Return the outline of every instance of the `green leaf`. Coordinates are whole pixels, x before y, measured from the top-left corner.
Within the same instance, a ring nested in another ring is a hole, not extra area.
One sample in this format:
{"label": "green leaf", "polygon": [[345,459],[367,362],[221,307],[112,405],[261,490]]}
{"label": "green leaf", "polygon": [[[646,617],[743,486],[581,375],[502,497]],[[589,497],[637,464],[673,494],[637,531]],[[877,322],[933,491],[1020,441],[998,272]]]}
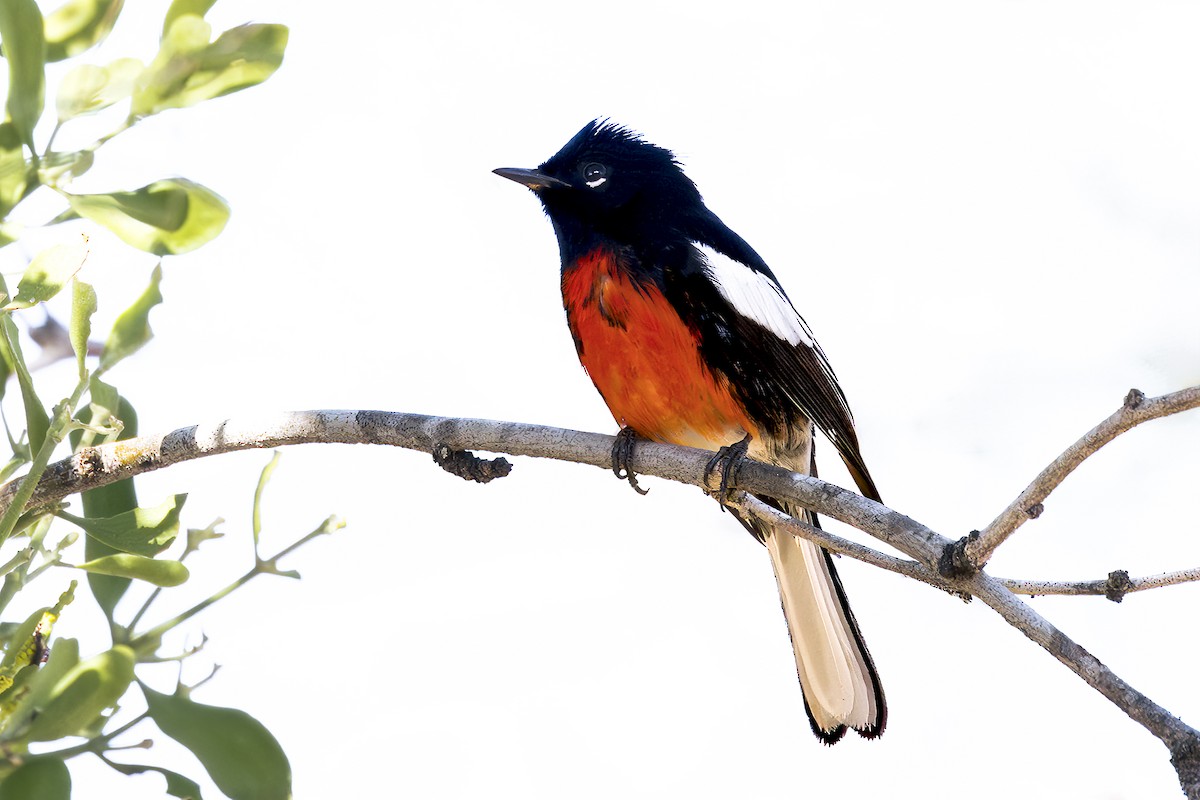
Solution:
{"label": "green leaf", "polygon": [[0,39],[3,43],[3,54],[8,63],[9,87],[7,102],[7,116],[15,127],[21,142],[34,152],[33,130],[43,111],[45,87],[44,65],[45,61],[45,46],[42,15],[35,0],[0,0]]}
{"label": "green leaf", "polygon": [[206,541],[223,538],[225,534],[217,531],[217,526],[224,523],[225,519],[218,517],[204,529],[189,528],[187,532],[187,541],[185,552],[190,553],[198,550],[201,545]]}
{"label": "green leaf", "polygon": [[46,664],[35,672],[32,678],[25,687],[25,691],[15,703],[9,715],[0,726],[0,735],[7,740],[18,739],[24,736],[27,724],[45,706],[47,699],[60,680],[79,663],[79,645],[77,640],[69,638],[60,638],[55,640]]}
{"label": "green leaf", "polygon": [[[2,329],[0,332],[0,400],[5,396],[8,380],[14,372],[14,367],[11,354],[8,349]],[[0,298],[7,299],[7,286],[2,274],[0,274]],[[7,419],[2,420],[11,445],[12,441],[11,432],[8,432]],[[14,459],[18,457],[14,453]]]}
{"label": "green leaf", "polygon": [[[90,149],[49,153],[38,162],[37,179],[41,184],[53,187],[60,187],[84,174],[91,169],[95,161],[94,151]],[[68,209],[52,220],[42,224],[42,228],[80,218],[72,209]]]}
{"label": "green leaf", "polygon": [[44,302],[54,297],[82,266],[89,252],[85,238],[83,241],[72,244],[59,244],[42,251],[30,262],[19,282],[17,296],[3,308],[7,311],[28,308],[40,302]]}
{"label": "green leaf", "polygon": [[[105,413],[113,416],[124,421],[119,412],[119,407],[122,399],[116,388],[93,376],[89,382],[89,392],[91,403],[103,409]],[[107,420],[101,420],[102,423],[107,423]]]}
{"label": "green leaf", "polygon": [[[139,507],[133,477],[109,485],[82,492],[82,503],[85,516],[91,518],[111,517]],[[126,399],[118,395],[115,389],[93,377],[90,385],[93,404],[100,403],[104,405],[106,414],[114,411],[124,425],[120,435],[113,438],[120,440],[136,437],[138,428],[137,412]],[[130,585],[130,579],[89,573],[88,582],[93,595],[108,619],[112,624],[115,607]],[[114,549],[91,537],[85,537],[85,558],[92,560],[117,553]],[[81,421],[107,422],[107,419],[94,420],[94,405],[80,414]],[[72,433],[73,447],[77,446],[83,432],[78,430]]]}
{"label": "green leaf", "polygon": [[155,507],[137,508],[114,516],[102,518],[83,518],[64,512],[59,512],[59,516],[79,526],[91,537],[96,538],[117,551],[149,557],[161,552],[171,544],[179,531],[179,517],[187,494],[177,494]]}
{"label": "green leaf", "polygon": [[111,31],[122,9],[124,0],[70,0],[45,18],[46,62],[54,62],[78,55],[103,41]]}
{"label": "green leaf", "polygon": [[10,314],[0,316],[0,350],[6,360],[17,375],[25,409],[28,440],[32,453],[41,447],[49,427],[49,418],[45,409],[35,391],[32,379],[20,348],[18,332]]}
{"label": "green leaf", "polygon": [[68,768],[61,759],[50,756],[30,758],[6,777],[0,785],[0,800],[70,800],[71,792],[71,780]]}
{"label": "green leaf", "polygon": [[134,653],[130,648],[118,645],[114,648],[75,665],[52,688],[42,710],[32,721],[25,735],[29,741],[53,741],[65,736],[78,735],[88,729],[105,709],[114,707],[125,693],[134,676]]}
{"label": "green leaf", "polygon": [[170,20],[170,25],[163,37],[159,53],[140,78],[134,92],[131,113],[137,119],[172,108],[181,108],[256,85],[268,79],[281,65],[289,31],[284,25],[248,24],[227,31],[210,44],[211,26],[194,13],[185,13]]}
{"label": "green leaf", "polygon": [[189,577],[189,570],[180,561],[150,558],[119,552],[82,563],[74,566],[91,573],[142,580],[160,587],[172,587],[184,583]]}
{"label": "green leaf", "polygon": [[175,20],[182,16],[190,14],[203,18],[209,9],[215,4],[215,0],[173,0],[164,20],[161,36],[166,36]]}
{"label": "green leaf", "polygon": [[166,791],[168,795],[185,800],[202,800],[200,787],[196,782],[178,773],[158,767],[147,765],[109,763],[110,767],[123,774],[128,775],[140,774],[148,772],[156,772],[162,774],[167,782]]}
{"label": "green leaf", "polygon": [[[26,161],[21,139],[16,127],[10,122],[5,122],[0,125],[0,219],[7,217],[8,213],[21,199],[28,181],[29,167]],[[0,246],[9,243],[10,239],[0,232]]]}
{"label": "green leaf", "polygon": [[254,494],[252,516],[252,533],[254,545],[257,553],[261,531],[261,503],[264,491],[281,457],[280,451],[276,450],[268,464],[263,468]]}
{"label": "green leaf", "polygon": [[204,186],[181,178],[159,180],[132,192],[120,192],[101,194],[67,194],[66,198],[76,213],[106,227],[131,246],[158,255],[180,254],[197,249],[219,235],[229,218],[229,207],[223,198]]}
{"label": "green leaf", "polygon": [[0,248],[18,240],[24,231],[24,225],[20,223],[10,223],[0,218]]}
{"label": "green leaf", "polygon": [[135,81],[145,67],[137,58],[121,58],[104,67],[93,65],[81,65],[68,72],[60,83],[56,103],[57,113],[60,123],[79,116],[95,113],[131,96]]}
{"label": "green leaf", "polygon": [[[127,591],[132,582],[129,578],[118,577],[88,572],[88,583],[93,596],[111,625],[114,621],[114,614],[117,604]],[[85,556],[89,559],[94,560],[116,554],[113,549],[94,539],[86,536],[85,547]],[[132,492],[132,478],[115,485],[129,483],[128,489]]]}
{"label": "green leaf", "polygon": [[218,788],[232,800],[291,800],[291,769],[286,756],[278,742],[264,726],[244,711],[200,704],[182,696],[161,694],[143,686],[150,716],[164,733],[189,749],[203,765]]}
{"label": "green leaf", "polygon": [[69,331],[72,347],[76,355],[79,376],[81,380],[87,375],[86,360],[91,329],[91,318],[97,309],[98,302],[95,290],[92,286],[76,278],[73,283],[72,304]]}
{"label": "green leaf", "polygon": [[140,297],[125,311],[116,320],[105,344],[100,360],[99,372],[106,371],[125,358],[133,354],[143,346],[153,337],[148,318],[150,311],[163,300],[159,287],[161,282],[162,274],[161,263],[152,272],[150,284]]}
{"label": "green leaf", "polygon": [[14,630],[5,643],[4,659],[0,659],[0,681],[7,678],[11,685],[11,679],[19,669],[28,663],[28,654],[26,645],[32,638],[35,632],[42,623],[46,613],[50,611],[49,607],[44,607],[34,611]]}

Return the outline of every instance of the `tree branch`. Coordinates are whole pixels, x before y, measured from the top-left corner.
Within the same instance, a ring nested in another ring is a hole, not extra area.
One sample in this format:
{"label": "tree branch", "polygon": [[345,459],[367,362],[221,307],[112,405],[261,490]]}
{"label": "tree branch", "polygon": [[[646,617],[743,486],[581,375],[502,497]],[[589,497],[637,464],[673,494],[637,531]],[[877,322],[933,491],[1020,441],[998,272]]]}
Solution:
{"label": "tree branch", "polygon": [[1120,409],[1090,431],[1048,465],[1020,495],[976,537],[964,543],[964,552],[969,571],[981,568],[1003,542],[1028,520],[1037,518],[1043,511],[1042,503],[1063,480],[1090,456],[1121,434],[1144,422],[1200,407],[1200,385],[1151,399],[1136,389],[1131,389]]}
{"label": "tree branch", "polygon": [[812,541],[832,552],[848,556],[880,568],[891,571],[922,582],[969,600],[970,598],[936,572],[915,561],[900,559],[871,548],[829,533],[823,529],[788,515],[750,494],[739,492],[726,503],[731,508],[765,522],[772,526],[786,531],[794,536]]}
{"label": "tree branch", "polygon": [[1035,596],[1044,595],[1102,595],[1119,604],[1128,593],[1200,581],[1200,567],[1138,578],[1131,578],[1125,570],[1115,570],[1104,580],[1058,582],[1002,579],[1002,583],[1015,594]]}
{"label": "tree branch", "polygon": [[1017,598],[997,579],[979,572],[969,580],[972,592],[1013,626],[1039,645],[1163,742],[1168,749],[1185,793],[1190,800],[1200,800],[1200,732],[1182,722],[1179,718],[1157,704],[1116,675],[1096,657],[1072,640],[1039,615],[1026,603]]}
{"label": "tree branch", "polygon": [[[386,444],[432,453],[472,449],[561,460],[610,469],[614,437],[525,424],[374,411],[310,411],[285,414],[261,420],[232,420],[87,448],[47,468],[26,508],[53,505],[68,495],[191,459],[235,451],[304,443]],[[1136,690],[1014,595],[1005,583],[982,572],[966,575],[947,575],[941,562],[954,543],[913,519],[838,486],[749,459],[740,465],[731,488],[794,502],[863,531],[914,559],[909,563],[782,516],[750,497],[735,495],[734,502],[747,513],[768,516],[791,532],[833,549],[961,595],[976,596],[1167,745],[1187,796],[1200,800],[1200,733]],[[1200,405],[1199,387],[1125,408],[1057,460],[1025,493],[1030,497],[1045,497],[1077,464],[1112,438],[1142,421]],[[709,451],[639,441],[627,465],[635,471],[713,490],[708,481]],[[0,514],[20,490],[21,478],[0,487]]]}

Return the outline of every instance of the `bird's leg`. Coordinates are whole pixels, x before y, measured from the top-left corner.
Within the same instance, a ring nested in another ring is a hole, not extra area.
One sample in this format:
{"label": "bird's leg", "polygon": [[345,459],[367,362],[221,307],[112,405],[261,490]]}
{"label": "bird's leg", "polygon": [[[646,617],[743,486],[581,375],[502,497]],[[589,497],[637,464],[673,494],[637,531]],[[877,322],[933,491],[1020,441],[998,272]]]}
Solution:
{"label": "bird's leg", "polygon": [[627,480],[630,486],[641,495],[648,494],[648,489],[640,488],[635,474],[629,463],[633,455],[634,445],[638,435],[636,431],[630,427],[624,426],[617,434],[612,449],[611,456],[612,470],[615,476],[623,480]]}
{"label": "bird's leg", "polygon": [[705,469],[705,480],[720,468],[720,486],[714,495],[723,508],[728,500],[731,489],[730,485],[736,477],[738,469],[741,463],[746,457],[753,436],[748,433],[743,439],[730,445],[722,446],[708,462]]}

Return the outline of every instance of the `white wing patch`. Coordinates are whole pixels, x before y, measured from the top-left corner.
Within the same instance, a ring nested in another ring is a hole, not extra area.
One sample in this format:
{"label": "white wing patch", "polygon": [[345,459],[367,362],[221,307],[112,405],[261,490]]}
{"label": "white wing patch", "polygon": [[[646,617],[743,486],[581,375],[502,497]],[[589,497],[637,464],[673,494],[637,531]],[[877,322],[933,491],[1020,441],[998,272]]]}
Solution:
{"label": "white wing patch", "polygon": [[765,274],[756,271],[707,246],[697,243],[696,248],[702,254],[707,266],[707,271],[722,295],[737,312],[751,319],[794,346],[802,344],[810,348],[816,345],[811,331],[775,282]]}

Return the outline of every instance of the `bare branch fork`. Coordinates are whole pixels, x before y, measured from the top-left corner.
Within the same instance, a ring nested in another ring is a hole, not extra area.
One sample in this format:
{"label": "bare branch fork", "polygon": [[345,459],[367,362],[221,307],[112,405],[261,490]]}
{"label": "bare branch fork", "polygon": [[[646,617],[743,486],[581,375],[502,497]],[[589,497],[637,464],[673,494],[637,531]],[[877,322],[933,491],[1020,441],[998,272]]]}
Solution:
{"label": "bare branch fork", "polygon": [[1121,408],[1086,434],[1047,466],[1023,492],[994,520],[973,539],[963,543],[966,570],[970,571],[982,567],[1002,543],[1027,521],[1041,516],[1043,502],[1058,485],[1085,460],[1121,434],[1144,422],[1200,406],[1200,385],[1151,399],[1137,389],[1130,389]]}
{"label": "bare branch fork", "polygon": [[[1015,501],[982,532],[954,542],[906,516],[838,486],[758,462],[744,461],[736,471],[729,504],[750,515],[769,518],[796,536],[810,539],[829,549],[899,573],[966,598],[977,597],[1166,744],[1187,797],[1200,800],[1200,733],[1129,685],[1022,601],[1016,594],[1104,594],[1117,601],[1124,593],[1200,579],[1200,568],[1133,580],[1120,570],[1099,581],[1062,583],[1004,580],[986,574],[980,567],[1017,527],[1040,512],[1042,503],[1065,477],[1099,448],[1139,423],[1200,406],[1200,386],[1152,399],[1132,390],[1122,408],[1057,458]],[[262,419],[236,419],[86,448],[47,468],[27,505],[30,510],[58,503],[68,495],[189,460],[235,451],[308,443],[382,444],[433,453],[439,464],[460,477],[483,481],[507,475],[509,467],[505,460],[481,461],[461,451],[475,450],[554,459],[610,469],[614,437],[535,425],[376,411],[311,411],[286,413]],[[712,490],[706,470],[711,452],[639,441],[629,464],[635,471]],[[784,498],[861,530],[905,554],[910,560],[898,558],[794,520],[757,499],[753,494]],[[21,478],[0,487],[0,515],[16,497]]]}

